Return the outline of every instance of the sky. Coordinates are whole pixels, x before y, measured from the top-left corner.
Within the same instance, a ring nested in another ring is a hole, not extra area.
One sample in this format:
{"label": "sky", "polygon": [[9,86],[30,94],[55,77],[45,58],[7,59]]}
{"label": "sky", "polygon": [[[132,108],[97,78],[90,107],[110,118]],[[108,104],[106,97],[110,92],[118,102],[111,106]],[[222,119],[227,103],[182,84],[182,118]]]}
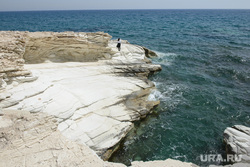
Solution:
{"label": "sky", "polygon": [[39,10],[75,10],[110,9],[250,9],[250,0],[0,0],[0,11],[16,11]]}

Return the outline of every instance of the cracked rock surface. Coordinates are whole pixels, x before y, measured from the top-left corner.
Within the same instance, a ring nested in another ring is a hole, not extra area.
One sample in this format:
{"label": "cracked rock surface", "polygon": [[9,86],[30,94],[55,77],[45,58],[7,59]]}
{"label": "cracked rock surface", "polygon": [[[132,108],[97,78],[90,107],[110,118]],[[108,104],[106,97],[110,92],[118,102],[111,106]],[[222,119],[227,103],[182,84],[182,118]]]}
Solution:
{"label": "cracked rock surface", "polygon": [[15,166],[32,167],[34,166],[39,167],[50,166],[71,167],[75,166],[90,167],[125,167],[124,165],[107,162],[105,162],[98,157],[94,152],[85,145],[81,145],[75,142],[71,141],[62,135],[57,129],[57,122],[54,117],[44,113],[38,113],[32,114],[26,111],[12,110],[6,110],[1,113],[0,120],[1,120],[0,129],[1,134],[0,135],[0,155],[1,159],[0,162],[0,166]]}
{"label": "cracked rock surface", "polygon": [[[57,128],[58,124],[57,120],[52,116],[45,113],[31,113],[27,111],[13,110],[5,110],[0,112],[0,122],[1,120],[0,129],[0,166],[5,167],[9,166],[14,167],[16,166],[21,167],[45,167],[45,166],[62,167],[126,167],[125,165],[117,163],[106,162],[101,159],[87,146],[70,140],[63,136]],[[167,166],[192,167],[196,166],[192,164],[169,159],[165,161],[145,162],[132,162],[132,167],[143,167],[152,166],[163,167]]]}
{"label": "cracked rock surface", "polygon": [[[95,33],[53,32],[34,32],[0,31],[0,115],[0,166],[18,166],[29,167],[33,166],[90,167],[124,167],[126,165],[102,161],[111,156],[121,140],[133,126],[133,122],[142,118],[149,114],[154,106],[158,105],[160,101],[151,101],[148,96],[155,87],[153,83],[147,79],[148,75],[160,70],[162,66],[152,64],[148,57],[154,57],[155,53],[143,47],[129,44],[123,41],[120,52],[116,47],[116,41],[112,41],[110,35],[100,32]],[[131,167],[152,166],[180,166],[191,167],[195,165],[170,159],[165,161],[143,162],[133,162]]]}
{"label": "cracked rock surface", "polygon": [[[19,38],[23,39],[23,45],[25,52],[21,52],[19,57],[24,59],[29,64],[23,64],[22,68],[30,72],[30,76],[23,76],[22,81],[16,79],[21,76],[8,78],[13,81],[2,89],[1,88],[0,108],[20,110],[36,113],[42,112],[54,116],[59,123],[58,128],[64,136],[71,140],[81,144],[85,144],[91,148],[100,156],[104,159],[108,159],[119,143],[126,135],[133,126],[133,121],[139,120],[149,114],[152,108],[160,103],[157,101],[152,101],[147,98],[154,87],[153,83],[147,79],[148,74],[161,70],[161,67],[150,63],[145,54],[145,48],[123,42],[121,51],[117,50],[115,41],[110,40],[111,36],[104,33],[80,33],[66,32],[62,33],[42,32],[12,32],[15,36],[19,35]],[[9,35],[12,40],[11,32],[1,32],[6,39]],[[30,77],[35,79],[29,80]]]}

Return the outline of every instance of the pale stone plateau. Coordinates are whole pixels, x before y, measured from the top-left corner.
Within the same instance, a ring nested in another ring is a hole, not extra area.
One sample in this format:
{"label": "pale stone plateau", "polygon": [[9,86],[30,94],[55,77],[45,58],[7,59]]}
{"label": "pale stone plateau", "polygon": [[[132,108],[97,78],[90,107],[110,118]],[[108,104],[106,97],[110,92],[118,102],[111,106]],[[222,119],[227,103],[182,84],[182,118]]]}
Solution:
{"label": "pale stone plateau", "polygon": [[[161,70],[161,66],[152,64],[148,57],[154,56],[153,52],[145,48],[123,42],[120,53],[116,47],[116,42],[111,40],[111,36],[102,32],[94,33],[84,33],[64,32],[60,33],[50,32],[21,32],[1,31],[0,36],[0,59],[1,63],[0,76],[0,109],[4,110],[1,117],[0,127],[2,132],[1,143],[2,148],[0,154],[2,164],[17,166],[108,166],[123,166],[125,165],[108,163],[103,161],[94,154],[96,153],[104,160],[109,158],[116,149],[120,142],[133,127],[133,122],[145,117],[149,114],[154,106],[158,105],[160,101],[152,101],[148,96],[155,87],[153,83],[147,79],[148,75],[157,71]],[[81,158],[73,162],[70,158],[74,159],[80,156]],[[90,157],[90,161],[84,159],[86,155]],[[12,114],[4,114],[5,111],[12,112]],[[134,166],[139,165],[137,162]]]}
{"label": "pale stone plateau", "polygon": [[[79,144],[70,140],[63,136],[57,128],[58,124],[54,117],[44,113],[31,113],[26,111],[10,110],[5,110],[1,112],[0,117],[1,124],[0,125],[0,167],[45,167],[49,166],[62,167],[125,167],[125,165],[117,163],[106,162],[99,158],[89,147],[84,144]],[[196,167],[192,164],[169,159],[165,161],[141,162],[132,162],[132,167]]]}

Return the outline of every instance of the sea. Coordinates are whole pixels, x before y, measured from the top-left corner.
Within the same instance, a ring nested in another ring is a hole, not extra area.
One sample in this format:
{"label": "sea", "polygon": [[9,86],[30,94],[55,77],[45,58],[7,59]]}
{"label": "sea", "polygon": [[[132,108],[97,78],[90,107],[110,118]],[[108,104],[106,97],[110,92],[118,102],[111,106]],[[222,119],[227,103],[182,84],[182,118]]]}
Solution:
{"label": "sea", "polygon": [[155,83],[157,89],[152,92],[149,99],[160,100],[160,104],[151,115],[141,121],[135,123],[135,127],[123,141],[120,148],[109,161],[124,163],[128,165],[133,161],[165,160],[169,158],[194,163],[201,166],[207,166],[213,164],[228,164],[228,162],[216,161],[204,161],[204,155],[220,155],[225,158],[225,145],[223,141],[223,133],[226,128],[235,125],[241,125],[250,126],[250,10],[80,10],[78,11],[36,11],[14,12],[0,12],[0,30],[21,31],[48,31],[61,32],[65,31],[84,32],[94,32],[101,31],[109,34],[115,39],[127,40],[131,43],[144,46],[156,52],[159,56],[152,59],[153,63],[162,65],[162,71],[153,75],[149,79]]}

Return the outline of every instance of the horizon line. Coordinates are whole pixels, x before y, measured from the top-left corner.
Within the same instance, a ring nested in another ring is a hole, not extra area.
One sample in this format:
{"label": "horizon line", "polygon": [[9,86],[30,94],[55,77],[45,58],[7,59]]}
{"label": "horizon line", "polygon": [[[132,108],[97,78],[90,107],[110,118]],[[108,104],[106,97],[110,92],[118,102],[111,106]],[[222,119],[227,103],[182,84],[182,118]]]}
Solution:
{"label": "horizon line", "polygon": [[39,12],[54,11],[104,11],[121,10],[250,10],[250,9],[236,8],[232,9],[228,8],[217,8],[219,9],[215,8],[214,9],[212,8],[199,8],[201,9],[197,8],[179,8],[181,9],[175,8],[177,9],[46,9],[42,10],[44,9],[38,10],[8,10],[4,11],[6,10],[1,11],[0,9],[0,12],[37,12],[35,11]]}

